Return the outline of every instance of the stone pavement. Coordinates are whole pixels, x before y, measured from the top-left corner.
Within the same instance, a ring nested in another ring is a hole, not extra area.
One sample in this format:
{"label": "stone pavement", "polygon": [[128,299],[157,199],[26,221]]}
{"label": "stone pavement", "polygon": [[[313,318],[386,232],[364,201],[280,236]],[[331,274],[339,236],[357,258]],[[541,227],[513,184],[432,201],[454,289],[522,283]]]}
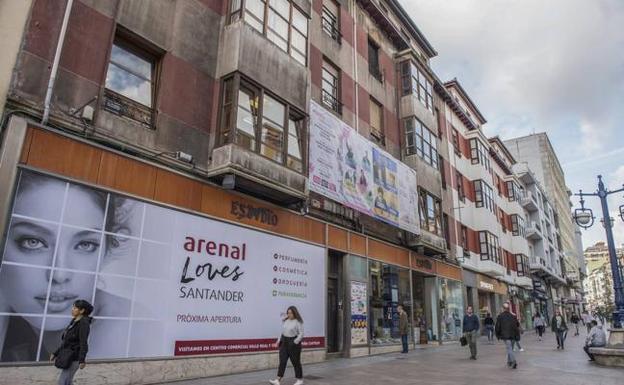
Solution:
{"label": "stone pavement", "polygon": [[[500,342],[490,345],[482,338],[479,344],[477,361],[468,360],[469,352],[467,347],[461,347],[457,344],[416,350],[404,355],[398,353],[352,359],[337,359],[317,364],[304,366],[304,382],[310,385],[413,384],[444,385],[520,385],[529,384],[552,385],[624,385],[624,369],[604,368],[589,362],[582,348],[586,332],[582,331],[579,337],[569,334],[565,351],[558,351],[553,333],[546,333],[543,341],[539,342],[533,332],[524,333],[521,343],[525,352],[517,352],[518,370],[507,369],[504,343]],[[268,385],[268,379],[274,378],[276,370],[266,370],[257,372],[171,383],[173,385]],[[294,383],[293,367],[289,366],[282,384],[289,385]]]}

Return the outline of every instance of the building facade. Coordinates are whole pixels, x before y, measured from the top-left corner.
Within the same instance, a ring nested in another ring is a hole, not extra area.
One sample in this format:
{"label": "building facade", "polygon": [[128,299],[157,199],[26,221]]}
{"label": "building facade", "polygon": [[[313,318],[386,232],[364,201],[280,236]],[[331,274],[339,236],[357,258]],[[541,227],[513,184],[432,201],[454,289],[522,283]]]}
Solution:
{"label": "building facade", "polygon": [[[589,311],[595,314],[598,313],[604,316],[610,314],[613,310],[614,299],[613,284],[613,277],[610,262],[608,248],[605,242],[599,242],[587,248],[584,253],[586,262],[587,275],[583,283],[585,290],[585,300]],[[620,267],[624,266],[624,246],[616,249],[616,253]]]}

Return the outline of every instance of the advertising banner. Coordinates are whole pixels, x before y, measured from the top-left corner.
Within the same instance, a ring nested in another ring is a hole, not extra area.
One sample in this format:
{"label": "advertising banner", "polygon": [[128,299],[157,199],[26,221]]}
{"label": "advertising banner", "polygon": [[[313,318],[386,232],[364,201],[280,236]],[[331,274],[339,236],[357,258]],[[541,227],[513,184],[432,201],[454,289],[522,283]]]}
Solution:
{"label": "advertising banner", "polygon": [[367,335],[368,327],[367,320],[367,287],[366,283],[351,281],[351,345],[362,345],[367,344],[368,340]]}
{"label": "advertising banner", "polygon": [[418,215],[418,204],[415,171],[355,132],[352,128],[317,103],[311,102],[310,113],[310,145],[309,186],[311,190],[361,212],[416,234],[420,234]]}
{"label": "advertising banner", "polygon": [[73,301],[84,298],[94,305],[88,357],[92,359],[171,356],[275,350],[273,344],[281,332],[281,323],[289,306],[297,306],[303,318],[305,332],[303,347],[323,347],[325,343],[325,250],[321,247],[182,212],[28,171],[21,171],[0,271],[0,339],[1,361],[45,361],[59,345],[63,331],[69,323]]}

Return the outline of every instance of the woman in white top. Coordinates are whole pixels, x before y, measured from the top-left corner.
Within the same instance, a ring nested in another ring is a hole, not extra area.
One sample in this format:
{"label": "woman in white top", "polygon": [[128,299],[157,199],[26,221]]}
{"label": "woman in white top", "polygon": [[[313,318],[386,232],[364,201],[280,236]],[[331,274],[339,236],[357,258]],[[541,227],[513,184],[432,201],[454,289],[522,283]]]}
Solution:
{"label": "woman in white top", "polygon": [[288,359],[290,359],[295,371],[295,375],[297,380],[294,385],[302,385],[303,381],[302,368],[300,359],[302,347],[301,344],[304,334],[302,317],[295,306],[290,306],[287,310],[287,317],[284,319],[282,332],[275,344],[275,347],[279,347],[279,365],[277,379],[268,381],[273,385],[280,385],[280,382],[284,375]]}

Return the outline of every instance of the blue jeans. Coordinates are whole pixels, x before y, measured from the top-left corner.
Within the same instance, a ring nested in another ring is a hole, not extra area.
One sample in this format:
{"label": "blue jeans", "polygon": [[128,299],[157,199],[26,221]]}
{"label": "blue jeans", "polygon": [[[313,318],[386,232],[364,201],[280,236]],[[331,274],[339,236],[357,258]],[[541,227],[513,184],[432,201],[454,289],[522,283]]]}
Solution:
{"label": "blue jeans", "polygon": [[402,347],[402,353],[407,353],[408,351],[408,335],[401,335]]}
{"label": "blue jeans", "polygon": [[516,360],[513,352],[513,348],[514,340],[509,339],[505,339],[504,342],[506,347],[507,357],[507,363],[510,367],[511,366],[516,363]]}
{"label": "blue jeans", "polygon": [[489,342],[492,342],[494,339],[493,334],[494,336],[494,325],[486,325],[487,337]]}
{"label": "blue jeans", "polygon": [[556,334],[557,344],[561,349],[564,349],[564,343],[566,338],[567,330],[556,330]]}

